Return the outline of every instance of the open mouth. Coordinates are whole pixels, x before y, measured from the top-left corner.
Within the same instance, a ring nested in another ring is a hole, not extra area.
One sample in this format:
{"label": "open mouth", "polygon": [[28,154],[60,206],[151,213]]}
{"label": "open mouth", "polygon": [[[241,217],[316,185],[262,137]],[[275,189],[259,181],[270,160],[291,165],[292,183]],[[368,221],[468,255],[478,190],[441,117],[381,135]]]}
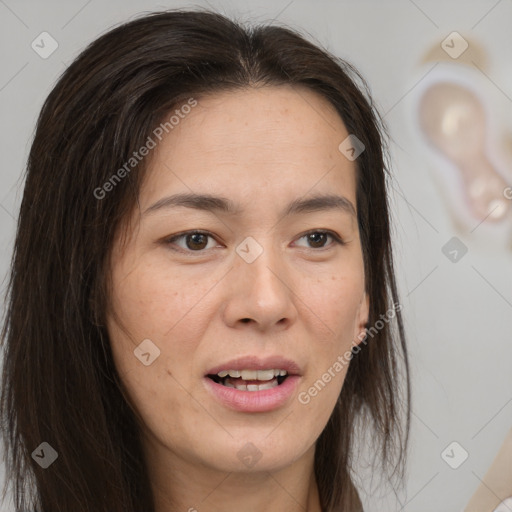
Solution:
{"label": "open mouth", "polygon": [[270,369],[266,370],[225,370],[215,374],[206,375],[213,381],[226,387],[234,388],[243,391],[259,391],[273,388],[282,384],[289,376],[287,370],[275,369]]}

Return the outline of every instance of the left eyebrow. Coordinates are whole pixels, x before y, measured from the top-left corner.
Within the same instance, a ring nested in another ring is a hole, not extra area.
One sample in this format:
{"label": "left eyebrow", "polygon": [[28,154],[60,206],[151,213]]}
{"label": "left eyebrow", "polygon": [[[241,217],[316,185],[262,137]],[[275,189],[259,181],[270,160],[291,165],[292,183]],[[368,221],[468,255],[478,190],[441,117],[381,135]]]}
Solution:
{"label": "left eyebrow", "polygon": [[[150,206],[144,211],[143,215],[147,215],[159,210],[170,209],[177,207],[183,207],[212,212],[216,211],[233,215],[240,215],[243,211],[241,207],[230,200],[223,197],[205,194],[184,193],[186,194],[177,194],[162,198]],[[281,215],[285,217],[293,215],[308,213],[319,211],[338,210],[356,217],[356,210],[353,204],[350,200],[343,196],[329,194],[325,195],[316,195],[312,197],[296,199],[286,206]]]}
{"label": "left eyebrow", "polygon": [[285,209],[282,216],[288,216],[296,214],[308,213],[317,211],[336,210],[340,210],[353,216],[356,217],[356,210],[352,202],[344,196],[334,195],[320,195],[305,199],[298,199],[291,202]]}

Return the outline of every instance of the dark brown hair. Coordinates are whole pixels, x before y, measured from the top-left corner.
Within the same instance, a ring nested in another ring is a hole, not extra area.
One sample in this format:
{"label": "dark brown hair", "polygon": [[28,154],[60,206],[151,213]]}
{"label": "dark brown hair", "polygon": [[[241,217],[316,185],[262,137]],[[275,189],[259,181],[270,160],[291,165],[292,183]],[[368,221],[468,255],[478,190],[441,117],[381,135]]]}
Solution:
{"label": "dark brown hair", "polygon": [[[111,30],[89,45],[63,74],[42,107],[29,157],[9,283],[8,304],[2,338],[4,353],[1,406],[8,481],[12,487],[17,512],[153,512],[154,504],[135,415],[124,396],[113,360],[104,318],[108,307],[109,258],[115,237],[136,202],[148,159],[143,160],[102,199],[95,194],[146,140],[165,115],[187,98],[250,87],[285,84],[307,88],[328,100],[336,109],[350,134],[355,134],[367,149],[357,158],[357,212],[370,305],[369,328],[398,303],[392,258],[386,179],[389,175],[384,130],[364,81],[353,67],[287,28],[270,24],[247,28],[214,12],[176,10],[152,13]],[[333,512],[363,510],[351,474],[359,423],[375,442],[377,458],[390,475],[403,474],[410,420],[410,390],[406,345],[399,307],[393,318],[365,340],[351,362],[335,409],[316,446],[315,471],[323,510]],[[31,455],[42,442],[49,442],[59,457],[47,470],[37,465]]]}

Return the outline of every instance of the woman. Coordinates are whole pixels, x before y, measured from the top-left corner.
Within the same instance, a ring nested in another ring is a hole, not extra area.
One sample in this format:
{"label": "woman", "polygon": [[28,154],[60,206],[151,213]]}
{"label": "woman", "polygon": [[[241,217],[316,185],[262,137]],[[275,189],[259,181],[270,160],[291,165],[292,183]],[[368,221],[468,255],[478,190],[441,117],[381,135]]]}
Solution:
{"label": "woman", "polygon": [[287,29],[274,26],[246,29],[216,13],[174,11],[149,14],[112,30],[92,43],[63,74],[42,108],[30,154],[16,240],[5,329],[2,401],[8,474],[13,485],[16,510],[106,512],[251,510],[362,511],[354,480],[355,446],[367,435],[383,467],[402,473],[409,425],[409,383],[406,348],[393,269],[385,178],[384,142],[378,116],[355,82],[364,83],[354,69]]}

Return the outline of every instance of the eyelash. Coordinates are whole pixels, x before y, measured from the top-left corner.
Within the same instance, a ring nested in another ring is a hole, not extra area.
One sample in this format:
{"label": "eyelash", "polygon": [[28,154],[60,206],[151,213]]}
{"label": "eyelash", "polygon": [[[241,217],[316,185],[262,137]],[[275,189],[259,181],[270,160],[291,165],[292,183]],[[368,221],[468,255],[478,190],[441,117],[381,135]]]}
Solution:
{"label": "eyelash", "polygon": [[[212,234],[206,231],[198,230],[189,230],[191,231],[182,232],[164,240],[165,244],[170,246],[171,250],[188,254],[192,254],[196,253],[199,254],[204,253],[206,249],[195,250],[185,249],[178,247],[172,247],[175,241],[184,238],[189,235],[200,234],[216,239]],[[333,231],[316,229],[307,232],[298,237],[297,241],[312,234],[317,234],[317,233],[326,235],[332,238],[337,245],[346,245],[342,238]],[[316,252],[329,249],[331,247],[327,246],[328,247],[314,248],[308,248]]]}

